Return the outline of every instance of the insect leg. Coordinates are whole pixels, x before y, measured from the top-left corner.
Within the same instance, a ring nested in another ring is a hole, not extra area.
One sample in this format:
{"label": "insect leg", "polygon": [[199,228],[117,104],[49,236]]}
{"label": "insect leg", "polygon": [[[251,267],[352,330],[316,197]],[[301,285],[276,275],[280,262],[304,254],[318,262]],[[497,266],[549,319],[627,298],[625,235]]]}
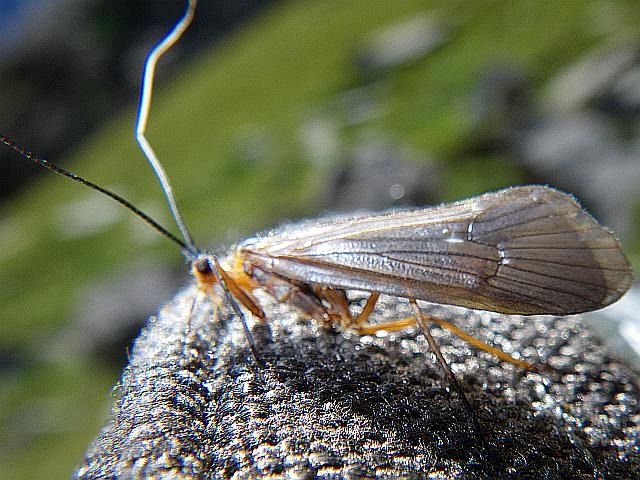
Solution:
{"label": "insect leg", "polygon": [[[312,286],[291,280],[263,269],[257,266],[252,266],[250,270],[251,278],[257,287],[262,289],[280,303],[285,303],[294,307],[308,316],[322,322],[326,323],[331,320],[331,316],[321,301],[321,297],[314,290]],[[338,297],[338,290],[333,290],[333,297]],[[324,295],[330,295],[326,291]]]}
{"label": "insect leg", "polygon": [[482,442],[486,448],[486,441],[481,427],[475,411],[469,402],[466,395],[446,361],[433,337],[430,332],[428,321],[423,315],[415,299],[411,298],[409,300],[416,316],[417,322],[424,334],[431,350],[435,355],[444,371],[446,378],[456,391],[460,400],[469,412],[471,417],[474,428]]}
{"label": "insect leg", "polygon": [[219,295],[218,296],[212,288],[207,292],[207,296],[211,302],[212,308],[212,318],[214,323],[219,323],[220,319],[220,311],[222,310],[224,302],[224,298]]}
{"label": "insect leg", "polygon": [[[374,334],[378,331],[383,331],[392,332],[401,330],[408,327],[416,324],[416,320],[415,317],[407,317],[407,318],[391,321],[376,324],[368,325],[361,325],[356,328],[358,332],[364,335],[370,335]],[[430,320],[431,320],[431,317],[426,317]]]}
{"label": "insect leg", "polygon": [[350,326],[354,320],[351,313],[348,299],[344,290],[332,288],[321,285],[313,285],[312,290],[314,294],[318,299],[322,300],[328,304],[327,312],[329,318],[324,320],[334,321],[333,320],[338,319],[343,325]]}
{"label": "insect leg", "polygon": [[191,331],[191,320],[195,311],[197,307],[198,302],[198,298],[201,293],[196,289],[189,311],[185,328],[185,338],[189,338]]}
{"label": "insect leg", "polygon": [[349,307],[349,303],[344,290],[337,289],[318,286],[315,286],[313,290],[317,296],[329,304],[329,311],[334,319],[336,315],[344,326],[359,331],[363,325],[369,318],[373,312],[380,295],[378,292],[372,292],[368,298],[363,309],[357,317],[354,319]]}
{"label": "insect leg", "polygon": [[537,366],[523,360],[516,359],[507,353],[496,347],[491,346],[469,334],[465,332],[456,326],[449,322],[435,317],[428,316],[427,319],[432,322],[448,330],[452,333],[473,346],[481,350],[485,351],[498,358],[504,361],[511,363],[516,366],[531,371],[536,371],[540,369]]}
{"label": "insect leg", "polygon": [[363,327],[363,324],[369,319],[375,308],[375,306],[379,298],[380,293],[376,292],[372,292],[367,300],[363,309],[356,319],[353,322],[351,326],[358,330]]}
{"label": "insect leg", "polygon": [[[529,371],[538,371],[542,368],[526,361],[517,359],[498,348],[494,347],[467,333],[448,321],[435,317],[423,314],[423,317],[427,320],[434,323],[447,330],[469,344],[494,356],[502,360]],[[357,331],[362,334],[369,335],[381,330],[391,332],[401,330],[416,323],[416,317],[407,317],[407,318],[371,325],[363,325],[357,328]]]}
{"label": "insect leg", "polygon": [[243,289],[239,282],[226,272],[220,265],[216,259],[215,262],[215,269],[214,269],[224,282],[220,282],[220,284],[225,286],[236,299],[249,310],[250,310],[253,315],[262,320],[264,320],[266,316],[263,310],[258,306],[257,302],[247,290]]}
{"label": "insect leg", "polygon": [[[265,365],[259,353],[252,335],[247,324],[246,318],[236,299],[237,298],[250,310],[257,316],[260,314],[259,318],[264,318],[265,314],[242,290],[228,273],[223,270],[216,258],[213,259],[214,265],[213,272],[222,288],[227,299],[235,313],[241,320],[247,341],[255,361],[260,365]],[[253,307],[257,313],[254,313]],[[233,294],[231,291],[233,288]]]}

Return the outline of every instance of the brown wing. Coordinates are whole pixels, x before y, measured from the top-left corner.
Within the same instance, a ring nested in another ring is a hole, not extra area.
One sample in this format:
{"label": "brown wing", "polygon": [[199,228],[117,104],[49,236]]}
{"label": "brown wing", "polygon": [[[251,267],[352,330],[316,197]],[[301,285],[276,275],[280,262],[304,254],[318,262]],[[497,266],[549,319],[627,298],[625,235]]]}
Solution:
{"label": "brown wing", "polygon": [[526,186],[507,189],[435,208],[305,224],[276,232],[259,239],[249,240],[238,248],[244,257],[288,278],[342,288],[375,291],[403,297],[413,297],[433,302],[508,313],[533,314],[566,314],[598,309],[616,301],[629,288],[631,280],[630,268],[617,240],[612,233],[602,227],[567,194],[542,186]]}

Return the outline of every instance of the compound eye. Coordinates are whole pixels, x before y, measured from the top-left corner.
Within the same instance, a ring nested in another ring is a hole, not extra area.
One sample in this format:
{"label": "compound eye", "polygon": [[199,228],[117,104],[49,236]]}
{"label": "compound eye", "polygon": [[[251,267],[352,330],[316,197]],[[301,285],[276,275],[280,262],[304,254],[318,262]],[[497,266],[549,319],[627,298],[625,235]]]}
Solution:
{"label": "compound eye", "polygon": [[198,272],[202,274],[211,274],[212,272],[212,268],[210,263],[208,259],[204,258],[200,259],[196,262],[195,266]]}

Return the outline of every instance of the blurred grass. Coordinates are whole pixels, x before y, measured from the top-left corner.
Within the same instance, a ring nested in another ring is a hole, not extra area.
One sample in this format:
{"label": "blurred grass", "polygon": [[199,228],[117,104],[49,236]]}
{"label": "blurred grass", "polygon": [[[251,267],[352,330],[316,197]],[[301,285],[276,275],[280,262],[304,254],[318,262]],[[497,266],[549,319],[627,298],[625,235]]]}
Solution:
{"label": "blurred grass", "polygon": [[[443,200],[452,200],[521,181],[521,174],[506,158],[476,157],[463,164],[454,157],[471,132],[468,110],[472,88],[488,65],[505,60],[514,61],[538,84],[602,39],[593,11],[607,2],[562,1],[413,1],[354,0],[348,1],[289,1],[272,8],[199,58],[156,93],[148,135],[170,176],[184,214],[195,238],[224,244],[288,218],[313,214],[329,166],[307,162],[301,140],[301,125],[314,113],[345,91],[368,83],[355,67],[355,54],[373,30],[433,9],[458,24],[449,43],[412,65],[382,74],[376,81],[384,114],[354,125],[339,125],[338,132],[342,152],[365,132],[383,132],[396,142],[436,156],[448,166],[442,187]],[[19,444],[9,442],[0,452],[0,478],[60,478],[69,474],[102,421],[116,373],[104,366],[88,366],[87,359],[79,358],[70,363],[42,360],[38,351],[73,317],[82,285],[111,277],[135,259],[154,258],[177,266],[183,261],[177,248],[161,238],[143,234],[145,227],[125,213],[102,229],[72,239],[64,235],[65,208],[73,202],[96,195],[57,177],[44,176],[4,208],[0,234],[0,313],[1,323],[0,350],[10,352],[26,366],[1,375],[0,436],[10,436],[17,422],[34,407],[41,414],[50,410],[41,399],[56,398],[81,409],[52,412],[66,420],[54,435],[38,423]],[[170,226],[162,195],[132,138],[135,106],[129,113],[105,126],[91,141],[79,148],[65,164],[100,185],[116,190]],[[617,4],[617,31],[633,33],[640,19],[640,6],[631,1]],[[255,158],[250,142],[257,140],[264,153]]]}
{"label": "blurred grass", "polygon": [[75,463],[79,462],[81,453],[86,447],[88,441],[102,426],[110,405],[109,387],[104,382],[116,383],[117,375],[113,369],[91,363],[79,362],[75,364],[63,365],[39,364],[28,370],[17,372],[9,378],[3,376],[0,394],[0,406],[3,418],[2,451],[14,453],[2,455],[0,466],[0,477],[4,479],[26,478],[68,478]]}

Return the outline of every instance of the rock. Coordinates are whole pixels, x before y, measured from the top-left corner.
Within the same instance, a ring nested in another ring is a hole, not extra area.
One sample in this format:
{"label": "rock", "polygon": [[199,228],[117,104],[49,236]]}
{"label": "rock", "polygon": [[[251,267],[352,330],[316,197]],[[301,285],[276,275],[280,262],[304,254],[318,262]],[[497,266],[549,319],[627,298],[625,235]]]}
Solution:
{"label": "rock", "polygon": [[[593,338],[576,317],[533,317],[507,316],[443,306],[424,306],[427,313],[453,320],[470,333],[535,362],[547,363],[558,371],[545,375],[522,371],[469,348],[467,344],[434,327],[433,332],[471,402],[479,420],[486,446],[471,426],[469,413],[448,389],[422,335],[414,330],[368,337],[321,327],[288,308],[259,295],[269,318],[263,325],[248,319],[263,365],[252,360],[239,320],[223,311],[216,322],[208,300],[200,300],[192,311],[194,288],[183,290],[152,319],[137,340],[118,389],[110,421],[89,448],[76,478],[297,478],[409,478],[436,476],[440,478],[633,478],[640,469],[640,393],[638,371],[612,357]],[[377,310],[377,321],[407,316],[408,303],[384,296]],[[351,295],[361,306],[363,297]]]}

